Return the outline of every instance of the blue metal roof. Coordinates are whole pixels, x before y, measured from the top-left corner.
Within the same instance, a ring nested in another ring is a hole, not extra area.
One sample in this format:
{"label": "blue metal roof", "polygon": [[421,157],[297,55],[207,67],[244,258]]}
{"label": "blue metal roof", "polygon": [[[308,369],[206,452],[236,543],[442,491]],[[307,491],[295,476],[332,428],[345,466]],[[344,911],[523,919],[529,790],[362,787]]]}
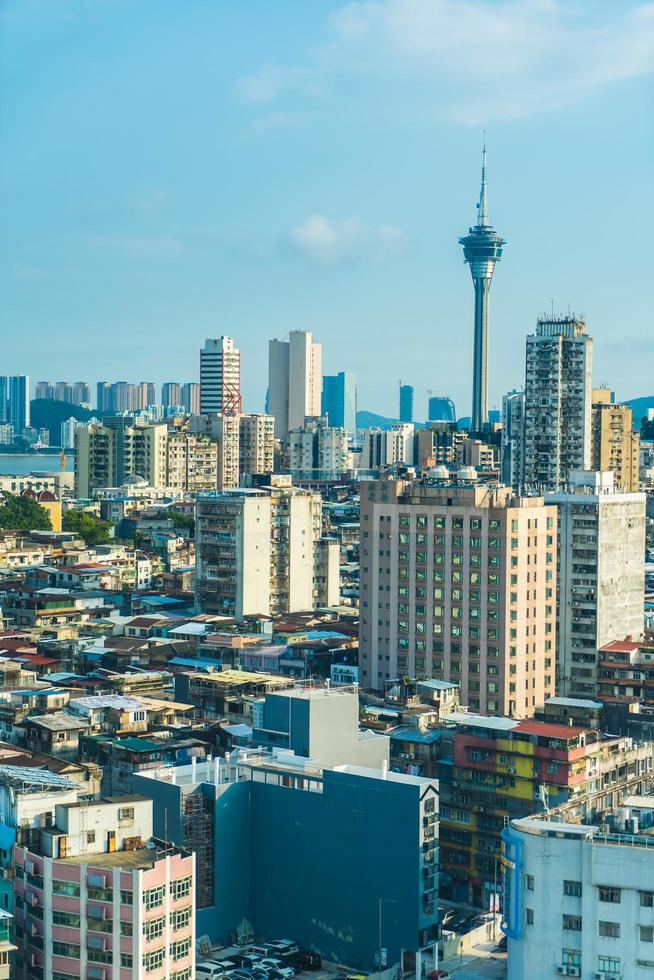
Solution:
{"label": "blue metal roof", "polygon": [[407,726],[399,726],[388,733],[392,740],[411,742],[422,744],[431,744],[440,740],[441,735],[439,731],[429,729],[425,730]]}

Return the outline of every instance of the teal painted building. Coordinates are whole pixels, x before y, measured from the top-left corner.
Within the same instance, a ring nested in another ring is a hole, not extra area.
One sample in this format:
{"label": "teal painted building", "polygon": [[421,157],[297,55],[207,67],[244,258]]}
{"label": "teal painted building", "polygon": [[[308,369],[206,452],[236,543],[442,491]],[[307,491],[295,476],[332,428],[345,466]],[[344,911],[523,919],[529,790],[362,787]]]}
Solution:
{"label": "teal painted building", "polygon": [[319,952],[324,959],[359,968],[374,969],[380,945],[389,966],[437,941],[438,825],[438,788],[434,780],[354,766],[326,768],[287,752],[242,751],[236,759],[206,761],[133,778],[134,791],[151,797],[155,803],[155,835],[167,833],[169,840],[192,847],[189,835],[197,840],[197,823],[184,817],[198,812],[196,793],[202,795],[212,839],[201,844],[205,865],[203,884],[202,860],[198,859],[199,885],[211,901],[198,909],[196,936],[208,935],[213,941],[231,941],[246,922],[259,939],[292,938],[302,947]]}

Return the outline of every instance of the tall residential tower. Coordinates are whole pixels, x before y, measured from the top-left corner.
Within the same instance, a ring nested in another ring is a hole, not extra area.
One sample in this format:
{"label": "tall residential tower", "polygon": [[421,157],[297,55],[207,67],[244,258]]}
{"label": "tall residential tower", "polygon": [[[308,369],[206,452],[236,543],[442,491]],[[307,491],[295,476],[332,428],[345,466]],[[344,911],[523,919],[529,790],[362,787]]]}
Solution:
{"label": "tall residential tower", "polygon": [[470,228],[468,235],[458,240],[464,249],[465,262],[469,264],[475,291],[474,345],[472,416],[471,426],[474,431],[478,431],[488,420],[488,310],[490,286],[496,263],[501,257],[505,241],[493,229],[488,222],[486,172],[486,150],[484,144],[480,198],[477,206],[478,212],[476,225]]}

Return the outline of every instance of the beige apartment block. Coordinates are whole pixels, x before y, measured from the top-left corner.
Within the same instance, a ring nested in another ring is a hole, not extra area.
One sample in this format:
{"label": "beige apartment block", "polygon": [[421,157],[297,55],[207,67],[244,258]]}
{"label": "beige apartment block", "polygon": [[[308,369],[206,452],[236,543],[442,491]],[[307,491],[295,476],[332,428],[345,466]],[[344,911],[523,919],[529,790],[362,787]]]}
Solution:
{"label": "beige apartment block", "polygon": [[508,487],[477,483],[474,469],[463,468],[455,481],[383,479],[361,483],[360,669],[362,687],[381,691],[388,680],[400,677],[436,678],[461,684],[461,702],[475,712],[528,717],[554,692],[555,663],[557,507],[545,504],[542,497],[519,497]]}
{"label": "beige apartment block", "polygon": [[633,413],[629,406],[612,402],[609,389],[594,389],[592,395],[591,438],[591,469],[597,471],[613,471],[616,489],[629,492],[637,492],[639,488],[640,433],[633,431]]}

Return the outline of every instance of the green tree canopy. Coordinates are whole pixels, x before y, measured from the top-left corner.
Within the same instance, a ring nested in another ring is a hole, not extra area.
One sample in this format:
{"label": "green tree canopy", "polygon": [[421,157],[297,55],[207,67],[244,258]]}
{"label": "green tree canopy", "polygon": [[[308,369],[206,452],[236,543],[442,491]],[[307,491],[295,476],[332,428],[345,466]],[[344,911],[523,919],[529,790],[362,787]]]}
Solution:
{"label": "green tree canopy", "polygon": [[14,530],[52,530],[50,518],[46,509],[39,505],[34,498],[18,496],[7,492],[0,500],[0,528]]}
{"label": "green tree canopy", "polygon": [[60,445],[61,429],[61,423],[72,417],[82,422],[88,421],[94,415],[91,411],[70,403],[49,399],[33,399],[31,403],[30,412],[31,425],[36,429],[45,428],[49,430],[50,438],[50,444],[55,446]]}
{"label": "green tree canopy", "polygon": [[104,521],[85,511],[75,510],[66,510],[63,515],[62,526],[64,531],[72,531],[82,538],[87,545],[107,544],[110,540],[110,532],[111,526],[110,522]]}

